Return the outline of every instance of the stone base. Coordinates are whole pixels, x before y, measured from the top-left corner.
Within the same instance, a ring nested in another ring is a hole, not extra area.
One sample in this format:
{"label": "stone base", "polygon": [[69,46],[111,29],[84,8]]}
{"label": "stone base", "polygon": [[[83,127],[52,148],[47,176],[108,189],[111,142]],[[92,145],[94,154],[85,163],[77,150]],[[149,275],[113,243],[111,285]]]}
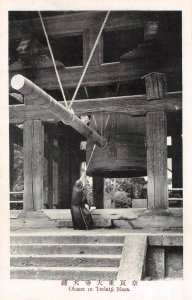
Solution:
{"label": "stone base", "polygon": [[[164,210],[148,210],[141,208],[136,209],[132,208],[117,209],[97,209],[92,212],[93,220],[96,228],[124,228],[130,230],[144,230],[145,232],[164,231],[171,231],[182,232],[183,224],[183,220],[182,215],[183,211],[182,208],[171,208]],[[71,214],[69,209],[63,210],[46,210],[34,212],[20,213],[17,219],[11,219],[11,229],[15,229],[36,228],[42,228],[63,227],[72,228]]]}

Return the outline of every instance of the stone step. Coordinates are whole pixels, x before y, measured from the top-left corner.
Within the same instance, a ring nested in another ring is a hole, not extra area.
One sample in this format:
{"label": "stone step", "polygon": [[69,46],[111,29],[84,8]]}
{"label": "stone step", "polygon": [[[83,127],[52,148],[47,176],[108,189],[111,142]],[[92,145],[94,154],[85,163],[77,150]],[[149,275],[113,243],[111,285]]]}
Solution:
{"label": "stone step", "polygon": [[70,280],[97,280],[101,279],[103,280],[116,279],[118,268],[110,267],[86,267],[88,268],[82,267],[11,267],[10,269],[11,279],[38,279],[45,280],[43,279],[52,280],[61,280],[65,279]]}
{"label": "stone step", "polygon": [[73,244],[78,243],[76,244],[82,243],[80,244],[95,243],[113,243],[111,244],[118,243],[123,243],[124,241],[124,236],[117,236],[94,235],[90,236],[82,235],[47,235],[49,236],[41,235],[13,235],[10,239],[10,243],[13,244],[34,244],[32,243],[39,244]]}
{"label": "stone step", "polygon": [[104,243],[96,244],[38,244],[32,243],[34,244],[12,244],[11,247],[11,254],[36,254],[40,255],[49,254],[120,254],[122,253],[123,245],[122,243],[114,244],[102,244]]}
{"label": "stone step", "polygon": [[121,255],[98,255],[88,254],[85,256],[77,254],[75,255],[65,255],[61,254],[63,255],[32,255],[34,256],[28,255],[15,255],[11,256],[11,266],[18,267],[27,267],[31,266],[38,267],[54,267],[63,266],[61,267],[71,266],[76,267],[74,266],[91,267],[118,267],[120,263],[120,261]]}

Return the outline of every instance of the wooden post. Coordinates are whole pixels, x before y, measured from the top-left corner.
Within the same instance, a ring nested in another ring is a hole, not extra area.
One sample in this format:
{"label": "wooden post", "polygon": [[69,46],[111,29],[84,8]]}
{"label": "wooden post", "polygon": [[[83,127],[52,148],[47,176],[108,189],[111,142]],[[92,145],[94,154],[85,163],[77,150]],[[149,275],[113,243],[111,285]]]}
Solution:
{"label": "wooden post", "polygon": [[93,176],[93,202],[95,205],[97,209],[101,209],[104,208],[104,179],[100,177]]}
{"label": "wooden post", "polygon": [[24,122],[24,133],[23,131],[24,137],[24,210],[26,211],[39,210],[43,208],[43,175],[44,143],[44,128],[42,122],[39,120],[29,120]]}
{"label": "wooden post", "polygon": [[[147,161],[148,183],[148,209],[164,209],[168,207],[167,177],[167,124],[166,113],[163,111],[158,111],[154,112],[148,112],[146,116],[146,129],[147,151]],[[165,101],[166,89],[166,79],[164,74],[155,73],[151,73],[145,76],[147,100],[155,101],[162,98],[162,101]]]}
{"label": "wooden post", "polygon": [[[99,29],[100,28],[85,28],[83,32],[83,64],[85,65],[88,59],[90,54],[98,35]],[[90,65],[98,65],[103,63],[103,37],[102,34],[99,40],[93,56],[91,60]]]}

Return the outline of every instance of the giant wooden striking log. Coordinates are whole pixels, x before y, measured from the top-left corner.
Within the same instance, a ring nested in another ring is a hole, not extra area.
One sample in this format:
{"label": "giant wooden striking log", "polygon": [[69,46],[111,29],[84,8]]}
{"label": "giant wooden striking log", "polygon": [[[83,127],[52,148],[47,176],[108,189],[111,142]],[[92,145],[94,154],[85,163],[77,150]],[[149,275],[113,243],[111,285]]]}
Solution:
{"label": "giant wooden striking log", "polygon": [[73,111],[66,108],[46,93],[40,88],[38,87],[29,80],[21,75],[15,75],[12,79],[11,83],[12,87],[20,92],[24,95],[27,95],[27,99],[31,100],[35,103],[46,109],[48,109],[55,115],[65,124],[69,125],[79,132],[79,133],[88,138],[99,147],[102,148],[106,147],[107,145],[106,139],[102,137],[96,132],[91,128],[82,122],[78,117],[74,115]]}

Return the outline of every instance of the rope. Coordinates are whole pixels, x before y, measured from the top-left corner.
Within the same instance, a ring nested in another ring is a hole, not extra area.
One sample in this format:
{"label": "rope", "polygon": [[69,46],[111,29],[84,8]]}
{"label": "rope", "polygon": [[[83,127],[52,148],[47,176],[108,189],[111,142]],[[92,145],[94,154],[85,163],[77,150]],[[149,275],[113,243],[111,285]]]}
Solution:
{"label": "rope", "polygon": [[[90,156],[88,163],[86,167],[86,169],[88,168],[91,160],[96,147],[96,145],[94,144],[91,155]],[[86,170],[85,171],[82,175],[79,180],[83,180],[84,177],[86,173]]]}
{"label": "rope", "polygon": [[49,40],[45,27],[40,11],[38,11],[38,12],[40,19],[43,29],[47,42],[50,53],[53,63],[55,71],[57,78],[61,91],[65,104],[66,107],[68,107],[66,99],[62,85],[59,75],[55,62],[55,61],[52,50],[51,46],[49,42]]}
{"label": "rope", "polygon": [[84,87],[85,93],[87,98],[89,98],[89,96],[88,91],[86,87]]}
{"label": "rope", "polygon": [[110,13],[110,11],[108,11],[106,15],[100,30],[96,40],[89,57],[87,61],[86,65],[84,69],[78,84],[73,96],[70,105],[69,103],[69,107],[70,109],[72,105],[74,100],[75,100],[77,94],[83,80],[86,72],[88,68],[89,64],[91,60],[97,45],[101,35],[104,27],[107,21],[108,17]]}
{"label": "rope", "polygon": [[104,130],[105,130],[107,125],[110,118],[110,114],[109,114],[105,123]]}
{"label": "rope", "polygon": [[92,116],[94,121],[94,122],[96,126],[96,131],[98,128],[97,123],[94,115]]}
{"label": "rope", "polygon": [[104,120],[103,111],[100,115],[101,127],[101,136],[103,136],[104,126]]}

